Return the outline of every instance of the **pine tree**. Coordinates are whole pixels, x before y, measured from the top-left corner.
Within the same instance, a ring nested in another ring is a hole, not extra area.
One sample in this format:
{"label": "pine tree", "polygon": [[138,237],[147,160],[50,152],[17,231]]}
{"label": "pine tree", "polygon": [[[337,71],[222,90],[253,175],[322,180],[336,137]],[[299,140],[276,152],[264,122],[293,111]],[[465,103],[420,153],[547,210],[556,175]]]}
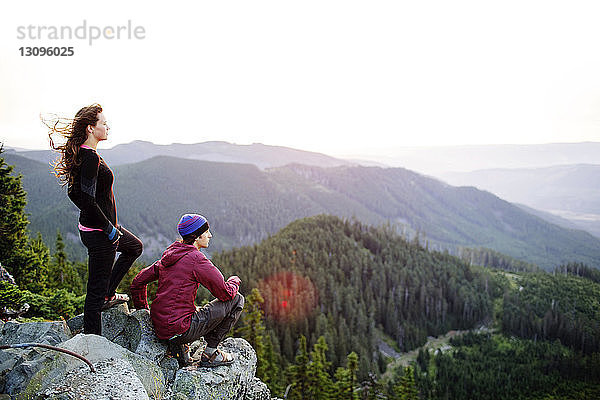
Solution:
{"label": "pine tree", "polygon": [[288,396],[289,399],[304,399],[307,392],[308,392],[309,386],[308,370],[310,358],[307,349],[306,336],[301,335],[299,341],[299,349],[295,359],[295,364],[289,367],[288,372],[291,387]]}
{"label": "pine tree", "polygon": [[356,374],[358,367],[358,356],[355,352],[351,352],[347,357],[347,364],[346,368],[338,368],[335,375],[336,381],[336,399],[354,400],[358,399],[358,395],[356,392],[357,379]]}
{"label": "pine tree", "polygon": [[292,339],[290,325],[286,323],[283,334],[282,347],[282,353],[285,359],[288,360],[292,360],[294,354],[293,347],[293,341]]}
{"label": "pine tree", "polygon": [[35,237],[37,238],[29,240],[26,247],[20,253],[13,256],[14,263],[18,268],[14,276],[16,282],[20,289],[24,290],[28,290],[33,293],[43,293],[47,290],[48,276],[48,266],[50,258],[50,253],[48,248],[43,241],[40,233]]}
{"label": "pine tree", "polygon": [[326,359],[327,344],[326,344],[324,336],[320,336],[314,345],[314,349],[310,354],[312,360],[308,367],[308,378],[309,382],[307,394],[307,399],[322,400],[330,399],[333,391],[333,383],[328,372],[331,366],[331,362]]}
{"label": "pine tree", "polygon": [[430,355],[429,350],[421,348],[419,348],[418,355],[416,360],[418,365],[422,372],[423,371],[427,373],[430,360]]}
{"label": "pine tree", "polygon": [[14,285],[7,281],[0,281],[0,310],[5,308],[9,308],[17,310],[25,303],[25,297],[22,291],[20,291],[16,285]]}
{"label": "pine tree", "polygon": [[396,388],[395,388],[400,400],[419,400],[419,394],[416,385],[414,377],[414,370],[410,365],[404,369],[404,374]]}
{"label": "pine tree", "polygon": [[[20,289],[25,289],[35,293],[42,293],[47,287],[49,251],[42,240],[40,233],[34,240],[28,240],[27,231],[27,218],[25,213],[26,199],[26,193],[22,187],[21,176],[11,176],[13,167],[6,164],[3,158],[0,158],[0,261],[12,275]],[[4,151],[0,145],[0,154]]]}
{"label": "pine tree", "polygon": [[257,288],[254,288],[249,295],[245,296],[245,305],[243,314],[241,318],[242,322],[241,326],[235,330],[235,334],[247,340],[254,349],[257,356],[257,367],[256,374],[263,382],[269,365],[269,362],[266,356],[265,341],[265,336],[264,315],[261,306],[265,301]]}
{"label": "pine tree", "polygon": [[56,250],[49,265],[49,273],[48,284],[50,289],[65,289],[79,295],[83,294],[83,283],[73,264],[67,259],[64,242],[62,236],[58,230],[55,244]]}
{"label": "pine tree", "polygon": [[[0,263],[7,268],[17,281],[20,275],[19,265],[15,265],[14,257],[22,252],[27,247],[27,227],[28,221],[25,213],[26,199],[26,193],[22,187],[21,176],[11,176],[13,167],[4,163],[4,158],[0,158]],[[3,151],[3,146],[0,146],[0,155]]]}
{"label": "pine tree", "polygon": [[50,280],[53,286],[57,288],[64,288],[65,280],[65,273],[68,268],[68,261],[66,256],[64,243],[60,231],[57,231],[56,241],[55,246],[56,248],[55,253],[53,256],[53,261],[50,266]]}
{"label": "pine tree", "polygon": [[282,395],[284,387],[284,380],[281,367],[281,357],[275,350],[273,344],[273,340],[270,334],[266,333],[264,338],[265,360],[265,373],[263,381],[274,395]]}

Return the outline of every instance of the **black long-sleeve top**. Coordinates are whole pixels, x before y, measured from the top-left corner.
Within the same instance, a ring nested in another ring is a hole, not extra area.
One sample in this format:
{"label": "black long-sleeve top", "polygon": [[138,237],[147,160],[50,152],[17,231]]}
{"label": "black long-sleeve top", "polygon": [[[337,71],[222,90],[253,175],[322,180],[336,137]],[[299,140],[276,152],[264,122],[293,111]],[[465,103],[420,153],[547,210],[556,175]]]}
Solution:
{"label": "black long-sleeve top", "polygon": [[74,178],[68,188],[68,196],[71,200],[80,210],[80,214],[79,221],[81,225],[90,228],[102,229],[108,235],[117,224],[117,217],[116,206],[112,188],[114,178],[111,170],[103,159],[93,149],[82,147],[79,151],[78,156],[81,163],[79,167],[75,167],[72,173]]}

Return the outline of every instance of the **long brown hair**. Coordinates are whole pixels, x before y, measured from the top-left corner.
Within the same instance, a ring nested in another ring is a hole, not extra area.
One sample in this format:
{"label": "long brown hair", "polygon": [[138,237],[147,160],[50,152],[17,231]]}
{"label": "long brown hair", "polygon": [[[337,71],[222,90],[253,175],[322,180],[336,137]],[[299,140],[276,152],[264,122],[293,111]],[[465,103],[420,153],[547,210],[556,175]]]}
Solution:
{"label": "long brown hair", "polygon": [[[62,185],[71,184],[73,179],[72,171],[75,167],[79,166],[81,162],[78,157],[80,147],[88,138],[87,127],[89,125],[95,126],[98,120],[98,114],[102,112],[102,107],[98,104],[93,104],[82,108],[78,111],[73,119],[63,118],[56,116],[48,120],[42,118],[42,122],[48,127],[49,131],[48,135],[51,148],[60,153],[57,159],[52,163],[54,175],[59,179]],[[57,145],[54,140],[54,135],[58,135],[62,140],[66,139],[65,143]]]}

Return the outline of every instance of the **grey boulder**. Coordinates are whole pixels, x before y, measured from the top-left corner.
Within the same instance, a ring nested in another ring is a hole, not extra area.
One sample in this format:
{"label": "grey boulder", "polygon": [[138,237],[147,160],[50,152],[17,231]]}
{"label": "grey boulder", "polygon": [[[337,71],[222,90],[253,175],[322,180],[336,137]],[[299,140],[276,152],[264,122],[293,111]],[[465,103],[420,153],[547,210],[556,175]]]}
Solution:
{"label": "grey boulder", "polygon": [[13,321],[9,321],[3,325],[0,335],[0,344],[5,345],[11,345],[21,343],[27,343],[36,342],[51,345],[55,345],[71,338],[71,332],[65,321],[39,322],[21,323]]}
{"label": "grey boulder", "polygon": [[[208,368],[204,367],[188,367],[178,370],[173,386],[173,391],[179,399],[190,399],[194,400],[211,399],[245,399],[251,387],[255,385],[254,376],[256,369],[256,353],[246,340],[239,338],[228,338],[219,345],[225,351],[233,353],[235,360],[233,365]],[[270,398],[270,397],[259,397],[259,399]]]}
{"label": "grey boulder", "polygon": [[[34,347],[8,349],[0,351],[0,392],[11,395],[21,392],[35,374],[43,368],[45,364],[52,356],[52,351]],[[70,338],[70,330],[64,321],[19,323],[14,321],[10,321],[3,324],[0,333],[0,345],[11,345],[27,343],[40,343],[50,345],[55,345]]]}
{"label": "grey boulder", "polygon": [[161,369],[155,363],[128,350],[112,342],[101,336],[80,334],[61,344],[61,347],[81,355],[90,361],[96,368],[96,372],[91,372],[89,366],[78,359],[62,353],[55,353],[52,359],[46,361],[43,369],[36,373],[30,381],[22,395],[47,399],[111,399],[156,399],[163,398],[167,390]]}

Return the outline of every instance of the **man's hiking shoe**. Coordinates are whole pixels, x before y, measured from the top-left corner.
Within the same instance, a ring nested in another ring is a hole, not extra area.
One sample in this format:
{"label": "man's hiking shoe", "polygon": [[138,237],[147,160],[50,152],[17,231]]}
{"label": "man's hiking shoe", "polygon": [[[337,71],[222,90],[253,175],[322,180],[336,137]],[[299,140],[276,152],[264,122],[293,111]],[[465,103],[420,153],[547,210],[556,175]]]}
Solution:
{"label": "man's hiking shoe", "polygon": [[[234,362],[234,358],[232,354],[224,352],[218,349],[211,355],[206,354],[208,353],[202,353],[200,361],[198,365],[202,367],[210,367],[225,366],[230,365]],[[220,360],[217,359],[220,354]]]}
{"label": "man's hiking shoe", "polygon": [[179,364],[180,368],[193,365],[197,360],[192,359],[190,356],[190,349],[188,344],[183,344],[179,345],[169,342],[168,355],[176,358]]}
{"label": "man's hiking shoe", "polygon": [[103,311],[119,304],[125,303],[129,301],[129,297],[125,294],[123,294],[115,293],[115,294],[111,299],[105,300],[102,306],[101,310]]}

